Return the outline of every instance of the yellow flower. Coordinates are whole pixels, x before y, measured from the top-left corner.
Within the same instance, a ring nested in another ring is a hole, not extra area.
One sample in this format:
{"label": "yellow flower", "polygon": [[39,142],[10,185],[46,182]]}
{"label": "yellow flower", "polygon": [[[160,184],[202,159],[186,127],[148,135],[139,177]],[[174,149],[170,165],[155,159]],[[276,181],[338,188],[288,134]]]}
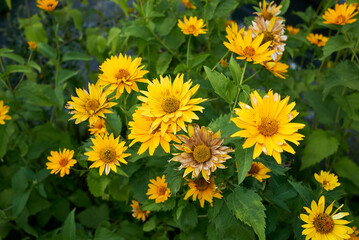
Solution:
{"label": "yellow flower", "polygon": [[172,154],[176,156],[172,158],[171,161],[177,161],[181,163],[179,170],[185,168],[183,178],[187,175],[192,172],[192,178],[197,178],[201,174],[206,181],[209,181],[211,172],[215,172],[217,168],[225,168],[224,164],[226,160],[232,158],[227,154],[234,151],[233,149],[227,146],[222,146],[224,140],[221,137],[220,131],[214,134],[212,131],[208,130],[203,125],[201,128],[195,123],[194,126],[190,125],[188,127],[188,137],[184,135],[177,136],[184,142],[180,145],[173,145],[179,150],[183,152],[181,153]]}
{"label": "yellow flower", "polygon": [[228,26],[231,26],[235,24],[236,26],[237,24],[237,22],[233,20],[226,20],[225,25],[224,25],[226,29]]}
{"label": "yellow flower", "polygon": [[170,188],[167,188],[167,183],[165,183],[165,175],[164,175],[161,177],[157,176],[156,179],[150,179],[151,184],[150,182],[148,185],[149,188],[146,194],[146,195],[150,195],[149,198],[150,199],[155,199],[155,203],[160,203],[164,202],[171,196],[170,192]]}
{"label": "yellow flower", "polygon": [[90,125],[94,124],[100,117],[105,118],[105,113],[113,113],[109,109],[118,103],[113,102],[109,102],[107,98],[108,94],[108,91],[103,91],[103,89],[97,85],[91,84],[89,82],[88,88],[89,92],[83,89],[76,89],[76,94],[77,92],[78,97],[71,96],[72,101],[67,102],[66,108],[72,110],[68,113],[75,114],[69,120],[76,119],[75,124],[85,121],[89,118]]}
{"label": "yellow flower", "polygon": [[65,148],[62,152],[60,148],[58,152],[56,151],[51,151],[50,154],[52,155],[47,157],[47,158],[49,162],[46,163],[47,169],[51,170],[51,174],[58,174],[60,171],[60,176],[63,177],[66,173],[68,176],[71,167],[75,165],[78,162],[74,159],[73,158],[74,152],[73,150],[69,150]]}
{"label": "yellow flower", "polygon": [[29,41],[26,43],[28,43],[30,50],[35,50],[37,48],[37,44],[33,41]]}
{"label": "yellow flower", "polygon": [[216,189],[216,186],[214,182],[214,177],[211,178],[209,183],[202,177],[196,180],[189,180],[185,179],[188,181],[188,185],[190,188],[187,192],[183,200],[187,200],[191,195],[194,202],[195,201],[196,201],[198,195],[198,199],[200,202],[201,207],[203,208],[204,206],[205,201],[209,202],[212,207],[213,207],[213,199],[214,197],[220,199],[222,199],[221,191],[218,189]]}
{"label": "yellow flower", "polygon": [[316,34],[310,33],[306,38],[310,43],[319,46],[317,47],[325,46],[327,41],[329,40],[329,38],[324,36],[321,34]]}
{"label": "yellow flower", "polygon": [[271,72],[277,77],[279,77],[285,79],[287,76],[287,70],[289,66],[286,64],[282,63],[278,61],[267,61],[269,62],[265,62],[264,65],[267,70]]}
{"label": "yellow flower", "polygon": [[338,181],[338,177],[334,174],[326,171],[321,170],[320,174],[315,173],[314,176],[317,181],[322,184],[322,187],[327,191],[332,190],[337,187],[341,185]]}
{"label": "yellow flower", "polygon": [[150,133],[160,128],[161,136],[164,136],[168,128],[171,127],[173,132],[176,133],[178,126],[186,132],[185,122],[191,123],[193,119],[198,119],[198,117],[193,111],[198,111],[202,112],[203,107],[196,105],[206,100],[207,99],[198,98],[190,99],[196,93],[199,88],[199,84],[191,88],[192,83],[191,79],[183,84],[183,74],[178,74],[172,84],[169,76],[164,77],[160,76],[160,81],[154,78],[153,82],[149,82],[148,87],[148,91],[142,91],[140,92],[146,96],[140,96],[137,98],[143,102],[141,108],[143,116],[152,117],[156,118],[151,126]]}
{"label": "yellow flower", "polygon": [[4,119],[5,120],[11,120],[12,117],[8,115],[7,114],[9,110],[10,107],[5,105],[4,106],[4,101],[2,100],[0,100],[0,125],[4,125],[5,123]]}
{"label": "yellow flower", "polygon": [[105,119],[101,118],[99,118],[93,125],[89,125],[89,131],[91,135],[95,135],[99,134],[102,137],[108,134],[105,123]]}
{"label": "yellow flower", "polygon": [[358,228],[355,226],[352,227],[353,232],[354,233],[350,234],[350,239],[348,240],[359,240],[359,235],[358,237],[359,233],[359,230],[355,230]]}
{"label": "yellow flower", "polygon": [[229,41],[233,41],[238,37],[236,36],[240,34],[243,38],[243,35],[245,31],[245,27],[244,27],[239,30],[238,31],[238,26],[236,22],[234,21],[232,21],[231,24],[226,27],[226,33],[227,33],[226,37]]}
{"label": "yellow flower", "polygon": [[247,30],[249,31],[244,32],[244,36],[237,34],[236,38],[232,39],[230,37],[228,38],[229,42],[224,42],[224,45],[231,51],[239,55],[236,59],[245,59],[248,61],[254,61],[254,63],[263,63],[264,61],[268,61],[272,59],[271,55],[277,50],[269,50],[269,48],[271,41],[261,44],[265,34],[262,34],[253,39],[252,38],[252,30]]}
{"label": "yellow flower", "polygon": [[286,30],[287,30],[289,34],[295,35],[299,33],[300,29],[301,28],[297,28],[290,25],[288,25],[286,26]]}
{"label": "yellow flower", "polygon": [[143,211],[140,207],[138,202],[134,200],[132,200],[132,204],[131,205],[132,209],[131,211],[133,212],[132,216],[137,219],[140,220],[145,221],[148,216],[150,212],[151,211]]}
{"label": "yellow flower", "polygon": [[344,206],[342,205],[336,210],[331,214],[333,207],[334,201],[325,209],[325,197],[321,196],[319,200],[318,204],[313,200],[311,204],[311,208],[305,207],[304,208],[308,214],[300,214],[300,218],[307,224],[302,225],[303,228],[302,235],[306,235],[307,240],[314,239],[312,240],[325,239],[335,240],[344,239],[350,239],[350,234],[354,232],[349,226],[344,226],[350,222],[340,219],[350,214],[346,212],[336,213]]}
{"label": "yellow flower", "polygon": [[270,169],[265,166],[265,165],[260,162],[253,162],[250,170],[247,174],[246,177],[251,176],[257,179],[258,181],[263,182],[263,179],[267,179],[271,176],[266,174],[271,171]]}
{"label": "yellow flower", "polygon": [[119,137],[115,138],[111,132],[111,135],[105,135],[103,138],[99,135],[95,135],[95,138],[90,138],[94,146],[90,147],[94,150],[85,153],[86,156],[88,156],[88,161],[93,161],[94,163],[89,168],[99,168],[99,173],[101,176],[104,170],[107,176],[112,169],[116,174],[117,172],[116,165],[120,167],[120,162],[126,164],[128,163],[124,158],[129,156],[132,154],[125,153],[128,147],[124,147],[125,143],[124,141],[119,142]]}
{"label": "yellow flower", "polygon": [[128,139],[134,139],[129,146],[131,146],[137,142],[142,142],[141,146],[138,152],[139,155],[143,153],[149,148],[149,154],[152,156],[155,150],[160,144],[163,149],[166,153],[170,153],[170,147],[169,142],[174,141],[180,144],[180,141],[173,133],[172,129],[170,128],[167,129],[163,136],[162,136],[159,128],[155,129],[154,131],[150,131],[152,125],[156,118],[143,116],[141,108],[137,108],[135,112],[132,116],[133,116],[133,121],[129,122],[130,134],[128,135]]}
{"label": "yellow flower", "polygon": [[303,139],[304,135],[297,133],[298,130],[304,128],[304,124],[289,122],[299,114],[296,110],[293,110],[295,102],[288,104],[289,96],[288,96],[282,100],[278,93],[273,94],[272,89],[262,98],[256,90],[255,92],[250,94],[252,107],[242,102],[239,103],[240,108],[234,111],[239,116],[231,119],[238,127],[243,129],[233,134],[231,137],[240,137],[247,138],[242,148],[249,148],[255,145],[253,155],[253,159],[258,158],[263,151],[268,156],[273,156],[279,165],[281,162],[281,152],[286,151],[295,154],[294,149],[285,141],[289,141],[297,145],[300,145],[298,141]]}
{"label": "yellow flower", "polygon": [[198,19],[198,21],[196,16],[194,17],[190,16],[188,20],[185,15],[184,17],[184,22],[182,22],[179,18],[178,21],[178,26],[185,35],[190,35],[197,36],[200,34],[206,34],[207,30],[208,29],[202,29],[206,26],[204,23],[203,19]]}
{"label": "yellow flower", "polygon": [[228,62],[227,59],[222,59],[220,63],[222,68],[226,68],[228,66]]}
{"label": "yellow flower", "polygon": [[354,18],[353,17],[358,14],[358,11],[356,11],[356,7],[353,3],[348,6],[346,2],[343,4],[336,4],[334,9],[329,8],[322,16],[322,17],[326,20],[322,23],[329,24],[343,25],[347,23],[349,24],[354,22],[358,20]]}
{"label": "yellow flower", "polygon": [[37,7],[44,10],[48,12],[52,12],[56,7],[58,5],[58,1],[56,0],[37,0]]}
{"label": "yellow flower", "polygon": [[124,56],[120,53],[119,57],[115,56],[111,56],[111,58],[106,60],[100,67],[100,69],[103,73],[99,75],[99,80],[97,84],[104,87],[109,86],[109,91],[112,92],[116,90],[116,99],[120,97],[124,91],[124,88],[129,94],[133,90],[138,92],[139,90],[136,82],[146,82],[148,81],[142,77],[149,71],[141,69],[145,66],[141,65],[141,58],[137,58],[132,61],[131,56],[124,55]]}
{"label": "yellow flower", "polygon": [[193,5],[190,1],[191,0],[181,0],[181,1],[187,9],[188,8],[196,9],[196,6]]}
{"label": "yellow flower", "polygon": [[263,8],[261,1],[259,4],[260,9],[261,7],[261,12],[255,12],[255,14],[259,16],[263,16],[265,20],[270,20],[274,17],[280,14],[281,11],[279,10],[283,7],[280,5],[277,6],[275,3],[274,5],[274,1],[270,2],[267,6],[266,0],[263,0]]}

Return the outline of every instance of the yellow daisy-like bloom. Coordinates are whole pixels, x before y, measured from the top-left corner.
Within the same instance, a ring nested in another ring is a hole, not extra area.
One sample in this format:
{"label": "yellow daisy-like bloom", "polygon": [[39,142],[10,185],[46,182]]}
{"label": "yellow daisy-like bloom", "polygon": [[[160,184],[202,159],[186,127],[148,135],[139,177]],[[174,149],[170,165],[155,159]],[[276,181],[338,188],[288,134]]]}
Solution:
{"label": "yellow daisy-like bloom", "polygon": [[37,44],[33,41],[29,41],[26,43],[28,43],[30,50],[35,50],[37,48]]}
{"label": "yellow daisy-like bloom", "polygon": [[315,179],[319,182],[326,191],[332,190],[337,187],[341,185],[338,181],[338,177],[334,174],[326,171],[321,170],[320,174],[318,175],[316,172],[314,175]]}
{"label": "yellow daisy-like bloom", "polygon": [[195,200],[196,202],[197,196],[201,206],[203,209],[205,201],[209,202],[212,207],[213,207],[213,199],[214,197],[220,199],[222,199],[221,191],[217,188],[214,182],[214,177],[211,178],[209,182],[208,182],[202,177],[196,180],[189,180],[185,179],[188,181],[188,185],[190,188],[187,192],[183,200],[187,200],[191,195],[194,202]]}
{"label": "yellow daisy-like bloom", "polygon": [[287,70],[289,66],[286,64],[282,63],[278,61],[267,61],[269,62],[265,62],[264,65],[267,70],[273,73],[276,77],[281,77],[279,78],[285,79],[287,76],[287,74],[286,74],[288,70]]}
{"label": "yellow daisy-like bloom", "polygon": [[245,31],[243,37],[242,34],[237,34],[233,40],[230,36],[228,37],[229,43],[224,41],[224,45],[231,51],[239,55],[236,59],[245,59],[248,61],[254,61],[255,64],[262,63],[265,61],[273,60],[271,56],[277,50],[269,50],[270,44],[271,46],[271,41],[265,42],[267,43],[261,44],[264,38],[264,34],[262,34],[253,39],[252,36],[252,30]]}
{"label": "yellow daisy-like bloom", "polygon": [[288,104],[289,96],[288,96],[282,100],[278,93],[273,94],[272,89],[262,98],[256,90],[250,94],[252,107],[242,102],[239,103],[240,108],[235,109],[235,113],[239,116],[231,119],[239,128],[243,129],[230,136],[247,138],[242,148],[249,148],[255,145],[253,155],[253,159],[258,158],[263,151],[267,155],[274,157],[278,164],[281,164],[281,152],[286,151],[295,154],[294,149],[285,141],[289,141],[297,145],[300,145],[298,141],[303,139],[304,135],[297,133],[298,130],[304,128],[304,124],[290,122],[300,113],[293,109],[295,105],[295,102]]}
{"label": "yellow daisy-like bloom", "polygon": [[117,58],[117,56],[112,56],[103,63],[99,68],[103,73],[99,75],[99,79],[97,84],[104,87],[109,86],[108,91],[112,92],[116,90],[116,99],[120,97],[124,91],[124,88],[129,94],[133,90],[138,92],[139,90],[136,82],[146,82],[148,81],[142,77],[149,71],[141,69],[145,66],[141,65],[141,58],[135,58],[132,62],[131,56],[124,55],[120,54]]}
{"label": "yellow daisy-like bloom", "polygon": [[5,124],[5,120],[11,120],[12,118],[11,116],[7,115],[8,111],[9,111],[10,107],[6,105],[4,105],[4,101],[2,100],[0,100],[0,125],[4,125]]}
{"label": "yellow daisy-like bloom", "polygon": [[206,34],[207,30],[208,29],[202,29],[206,26],[204,23],[203,19],[198,19],[198,21],[196,16],[194,17],[190,16],[188,20],[185,15],[184,17],[184,22],[182,22],[179,18],[178,21],[178,26],[185,35],[190,35],[197,36],[200,34]]}
{"label": "yellow daisy-like bloom", "polygon": [[116,174],[117,172],[116,165],[120,167],[120,162],[126,164],[128,163],[124,158],[129,156],[132,154],[125,153],[128,147],[124,147],[125,143],[124,141],[119,142],[119,137],[115,138],[111,132],[111,135],[105,135],[103,138],[99,135],[95,135],[95,138],[90,138],[94,146],[91,145],[92,151],[86,152],[85,155],[88,156],[88,161],[93,161],[94,163],[89,168],[99,168],[99,173],[101,177],[104,170],[107,176],[112,169]]}
{"label": "yellow daisy-like bloom", "polygon": [[60,171],[60,177],[64,177],[65,174],[69,175],[70,168],[76,164],[77,162],[74,158],[73,160],[74,151],[72,150],[65,149],[61,150],[60,148],[59,151],[51,151],[50,154],[52,155],[47,157],[47,158],[49,162],[46,163],[47,169],[51,170],[50,174],[58,174]]}
{"label": "yellow daisy-like bloom", "polygon": [[169,142],[174,141],[180,144],[180,140],[173,134],[172,128],[168,128],[164,134],[165,135],[161,135],[161,132],[159,128],[155,129],[154,131],[150,131],[152,125],[156,118],[143,116],[141,108],[137,108],[135,112],[132,116],[133,116],[133,121],[129,122],[130,132],[127,139],[134,139],[129,146],[131,146],[137,142],[142,142],[141,146],[138,152],[139,155],[143,153],[148,149],[151,156],[153,155],[156,148],[160,145],[166,153],[170,153],[170,147]]}
{"label": "yellow daisy-like bloom", "polygon": [[267,6],[266,0],[263,0],[263,7],[261,1],[259,4],[260,9],[261,7],[261,12],[255,12],[255,14],[259,16],[263,16],[265,20],[270,20],[274,17],[280,14],[281,11],[279,10],[283,7],[280,5],[277,6],[275,3],[274,5],[274,1],[270,2]]}
{"label": "yellow daisy-like bloom", "polygon": [[150,183],[148,185],[149,188],[146,194],[147,195],[149,195],[149,199],[155,199],[155,203],[160,203],[164,202],[171,196],[170,192],[170,188],[167,188],[167,183],[165,183],[166,179],[164,174],[162,177],[157,176],[156,179],[150,179]]}
{"label": "yellow daisy-like bloom", "polygon": [[105,123],[105,119],[101,118],[99,118],[93,125],[89,125],[89,131],[91,135],[95,135],[99,134],[102,137],[108,134]]}
{"label": "yellow daisy-like bloom", "polygon": [[327,41],[329,40],[329,38],[324,36],[321,34],[316,34],[310,33],[306,38],[310,43],[319,46],[317,47],[325,46]]}
{"label": "yellow daisy-like bloom", "polygon": [[50,12],[54,11],[54,10],[58,4],[58,1],[56,0],[37,0],[37,7],[44,10],[48,12]]}
{"label": "yellow daisy-like bloom", "polygon": [[190,1],[191,0],[181,0],[181,1],[184,5],[187,9],[188,8],[197,9],[197,7],[193,5]]}
{"label": "yellow daisy-like bloom", "polygon": [[215,172],[217,168],[225,169],[224,162],[232,157],[227,154],[234,151],[233,149],[227,146],[222,146],[224,140],[221,137],[220,131],[214,134],[212,131],[208,130],[203,125],[201,128],[195,123],[194,126],[190,125],[188,127],[188,137],[184,135],[177,136],[184,142],[180,145],[173,145],[179,150],[183,152],[181,153],[172,154],[176,156],[172,158],[171,161],[177,161],[181,163],[179,170],[185,168],[183,177],[192,172],[192,178],[197,178],[201,174],[206,181],[209,181],[211,172]]}
{"label": "yellow daisy-like bloom", "polygon": [[299,33],[300,29],[301,28],[297,28],[290,25],[288,25],[286,26],[286,30],[287,30],[289,34],[295,35]]}
{"label": "yellow daisy-like bloom", "polygon": [[325,21],[322,23],[329,24],[333,24],[340,25],[349,24],[354,22],[358,20],[354,18],[353,17],[358,14],[358,11],[356,11],[356,6],[353,4],[349,4],[349,7],[346,2],[343,4],[336,4],[334,9],[329,8],[322,16]]}
{"label": "yellow daisy-like bloom", "polygon": [[359,229],[358,231],[356,226],[353,226],[352,228],[353,232],[354,233],[350,234],[350,239],[348,240],[359,240],[359,235],[358,237],[359,233]]}
{"label": "yellow daisy-like bloom", "polygon": [[313,200],[311,204],[311,208],[305,207],[304,208],[308,214],[300,214],[300,218],[307,224],[301,225],[304,229],[301,235],[306,235],[306,240],[310,240],[311,239],[316,240],[320,239],[341,240],[350,238],[349,234],[353,233],[353,229],[345,225],[351,222],[344,220],[340,219],[350,214],[346,212],[336,213],[344,206],[342,205],[336,210],[331,214],[333,207],[334,201],[325,209],[325,197],[321,196],[319,200],[318,204]]}
{"label": "yellow daisy-like bloom", "polygon": [[132,205],[131,203],[132,211],[131,209],[132,213],[132,216],[137,219],[140,220],[142,220],[144,222],[150,213],[150,211],[143,211],[140,207],[138,202],[134,200],[132,200]]}
{"label": "yellow daisy-like bloom", "polygon": [[149,133],[150,133],[160,128],[161,134],[163,137],[169,127],[172,127],[172,132],[177,133],[178,126],[186,132],[185,122],[191,123],[193,119],[198,120],[198,116],[193,111],[201,111],[205,108],[197,105],[198,104],[205,101],[207,99],[198,98],[190,99],[196,93],[199,88],[199,84],[198,84],[191,88],[192,83],[191,79],[183,84],[183,74],[178,74],[172,84],[170,77],[166,76],[164,77],[160,76],[160,81],[154,78],[153,82],[149,82],[148,87],[148,91],[142,91],[140,92],[146,96],[139,96],[138,99],[143,102],[141,108],[143,116],[152,117],[156,118],[152,124]]}
{"label": "yellow daisy-like bloom", "polygon": [[93,125],[100,117],[105,118],[105,113],[113,113],[109,109],[118,103],[113,102],[109,102],[107,98],[109,91],[103,91],[103,89],[97,85],[91,84],[89,82],[88,88],[89,92],[83,89],[76,89],[76,94],[77,92],[78,97],[71,96],[72,101],[67,102],[66,108],[72,110],[68,113],[75,114],[69,120],[76,119],[75,124],[85,121],[89,118],[90,125]]}
{"label": "yellow daisy-like bloom", "polygon": [[246,177],[251,176],[257,179],[258,181],[263,182],[263,179],[267,179],[271,176],[266,174],[271,171],[270,169],[265,166],[265,165],[260,162],[253,162],[251,168],[247,174]]}

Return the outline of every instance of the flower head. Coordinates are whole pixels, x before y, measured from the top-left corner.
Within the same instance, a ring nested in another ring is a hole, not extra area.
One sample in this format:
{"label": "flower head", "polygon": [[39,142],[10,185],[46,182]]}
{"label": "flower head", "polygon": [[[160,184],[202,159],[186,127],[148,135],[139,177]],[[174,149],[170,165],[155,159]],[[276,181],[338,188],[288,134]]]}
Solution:
{"label": "flower head", "polygon": [[297,145],[300,145],[298,141],[303,139],[304,135],[297,133],[298,130],[304,128],[304,124],[290,122],[300,113],[293,109],[295,105],[295,102],[288,104],[289,96],[288,96],[282,100],[278,93],[273,94],[272,89],[262,98],[256,90],[255,92],[250,94],[252,107],[242,102],[239,103],[240,108],[235,109],[235,113],[239,116],[231,119],[241,130],[233,134],[231,137],[240,137],[247,138],[242,148],[248,148],[254,146],[253,159],[257,158],[263,152],[267,155],[274,157],[279,164],[281,163],[281,152],[286,151],[295,154],[294,149],[285,141],[289,141]]}
{"label": "flower head", "polygon": [[287,70],[289,66],[286,64],[282,63],[278,61],[267,61],[269,62],[265,62],[264,65],[267,70],[271,72],[277,77],[279,77],[285,79],[287,75]]}
{"label": "flower head", "polygon": [[329,38],[324,36],[321,34],[316,34],[310,33],[306,38],[310,43],[319,46],[317,47],[325,46],[327,41],[329,40]]}
{"label": "flower head", "polygon": [[336,4],[334,9],[329,8],[322,16],[323,17],[325,21],[322,23],[329,24],[333,24],[340,25],[349,24],[354,22],[358,20],[354,18],[353,17],[358,14],[358,11],[356,11],[356,6],[353,4],[349,4],[349,7],[346,2],[343,4]]}
{"label": "flower head", "polygon": [[196,202],[197,196],[201,206],[203,209],[205,201],[209,202],[212,207],[213,205],[213,199],[214,197],[220,199],[222,198],[221,192],[216,186],[214,182],[214,177],[211,178],[209,182],[208,182],[202,177],[196,180],[189,180],[185,179],[188,181],[188,185],[190,188],[187,192],[183,200],[187,200],[191,195],[194,202],[195,200]]}
{"label": "flower head", "polygon": [[202,29],[206,26],[204,23],[203,19],[198,19],[198,21],[196,16],[194,17],[190,16],[188,20],[186,16],[184,16],[184,22],[182,22],[179,18],[178,21],[178,26],[185,35],[190,35],[197,36],[200,34],[206,34],[207,30],[208,29]]}
{"label": "flower head", "polygon": [[164,202],[171,196],[170,192],[170,188],[167,188],[167,183],[165,183],[166,179],[164,174],[162,177],[157,176],[156,179],[150,179],[150,183],[148,185],[149,188],[146,194],[147,195],[149,195],[149,199],[155,199],[155,203],[160,203]]}
{"label": "flower head", "polygon": [[70,168],[76,164],[77,162],[74,158],[73,160],[74,151],[72,150],[65,149],[61,150],[60,148],[59,151],[51,151],[50,154],[52,155],[47,157],[47,158],[49,162],[46,163],[47,169],[51,170],[51,174],[58,174],[60,171],[60,177],[64,177],[65,174],[69,175]]}
{"label": "flower head", "polygon": [[260,162],[253,162],[251,168],[247,174],[246,177],[251,176],[257,179],[258,181],[263,182],[263,179],[267,179],[271,176],[266,174],[271,171],[270,169],[265,166],[265,165]]}
{"label": "flower head", "polygon": [[197,7],[193,5],[190,1],[191,0],[181,0],[181,1],[187,9],[188,8],[196,9]]}
{"label": "flower head", "polygon": [[28,43],[30,50],[35,50],[37,48],[37,44],[33,41],[29,41],[26,43]]}
{"label": "flower head", "polygon": [[290,25],[288,25],[286,26],[286,30],[287,30],[289,34],[295,35],[299,33],[300,29],[301,28],[297,28]]}
{"label": "flower head", "polygon": [[4,125],[5,123],[4,119],[5,120],[11,120],[12,118],[11,116],[7,115],[8,112],[10,108],[9,106],[4,105],[4,101],[2,100],[0,100],[0,125]]}
{"label": "flower head", "polygon": [[140,208],[139,204],[136,200],[132,200],[132,205],[131,203],[132,211],[131,209],[132,213],[133,211],[132,216],[135,218],[139,220],[145,221],[148,216],[150,213],[150,211],[144,211]]}
{"label": "flower head", "polygon": [[318,206],[314,199],[311,204],[311,208],[305,207],[304,208],[308,214],[300,214],[301,220],[307,223],[301,226],[304,228],[301,235],[306,235],[306,239],[310,240],[311,239],[315,240],[320,239],[350,239],[350,234],[354,232],[349,226],[344,226],[350,222],[340,219],[350,214],[346,212],[336,213],[344,206],[342,205],[336,210],[331,214],[333,207],[334,201],[325,209],[325,197],[321,196],[318,202]]}
{"label": "flower head", "polygon": [[175,144],[175,147],[183,153],[172,154],[176,156],[171,159],[173,161],[177,161],[181,163],[179,169],[185,168],[184,177],[188,174],[192,172],[192,178],[196,178],[201,175],[202,175],[205,180],[209,181],[211,172],[215,172],[217,168],[225,168],[224,164],[226,160],[232,158],[228,154],[235,151],[233,149],[227,146],[222,146],[224,140],[221,137],[220,131],[214,134],[212,131],[208,130],[203,125],[201,128],[195,123],[194,126],[188,125],[188,137],[184,135],[177,136],[184,142],[180,145]]}
{"label": "flower head", "polygon": [[37,7],[44,10],[48,12],[52,12],[56,7],[58,5],[58,1],[56,0],[37,0]]}
{"label": "flower head", "polygon": [[120,167],[120,162],[126,164],[128,163],[124,158],[129,156],[132,154],[125,153],[128,147],[124,147],[125,143],[124,141],[119,142],[119,137],[115,138],[111,132],[111,135],[105,135],[102,137],[99,135],[95,135],[95,138],[91,138],[93,145],[92,147],[91,145],[92,151],[86,152],[85,155],[88,156],[88,161],[95,162],[89,168],[99,168],[99,173],[101,176],[104,170],[107,176],[112,169],[115,173],[117,172],[116,165]]}
{"label": "flower head", "polygon": [[338,181],[338,177],[334,174],[326,171],[321,170],[320,174],[318,175],[316,172],[314,175],[315,179],[319,182],[326,191],[332,190],[337,187],[341,185],[340,184]]}
{"label": "flower head", "polygon": [[259,16],[263,16],[265,20],[270,20],[274,17],[280,14],[281,11],[279,10],[283,7],[280,5],[277,6],[275,3],[274,5],[274,1],[271,1],[267,6],[266,0],[263,0],[263,6],[261,1],[259,4],[259,6],[261,10],[261,12],[255,12],[255,14]]}
{"label": "flower head", "polygon": [[89,125],[89,131],[91,135],[95,135],[99,134],[102,137],[108,134],[105,123],[105,119],[101,118],[99,118],[93,125]]}
{"label": "flower head", "polygon": [[113,102],[109,102],[107,98],[108,94],[108,91],[103,91],[103,89],[97,85],[91,84],[89,82],[88,88],[89,92],[83,89],[76,89],[76,94],[77,92],[78,97],[71,96],[72,101],[67,102],[66,108],[72,110],[68,113],[75,114],[69,120],[76,119],[75,124],[85,121],[89,118],[90,125],[94,124],[100,117],[105,118],[105,113],[113,113],[109,109],[118,103]]}
{"label": "flower head", "polygon": [[144,66],[141,66],[141,58],[135,58],[132,62],[131,56],[123,55],[122,56],[121,52],[119,56],[112,56],[103,63],[99,68],[103,73],[99,75],[99,79],[98,84],[104,87],[109,86],[108,90],[111,92],[116,91],[116,98],[119,98],[125,90],[129,93],[133,90],[138,92],[139,90],[136,82],[146,82],[148,81],[142,77],[149,71],[145,70],[142,70]]}

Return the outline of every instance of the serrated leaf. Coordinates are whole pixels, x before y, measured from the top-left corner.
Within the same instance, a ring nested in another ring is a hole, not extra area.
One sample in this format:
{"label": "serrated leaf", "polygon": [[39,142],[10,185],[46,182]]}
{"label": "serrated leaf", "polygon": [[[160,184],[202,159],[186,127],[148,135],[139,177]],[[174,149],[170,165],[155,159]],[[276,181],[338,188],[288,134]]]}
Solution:
{"label": "serrated leaf", "polygon": [[323,48],[323,56],[319,59],[323,61],[326,57],[330,56],[333,52],[336,52],[343,49],[349,48],[353,48],[355,44],[355,41],[349,41],[345,39],[344,35],[339,35],[331,37],[330,37],[326,44]]}
{"label": "serrated leaf", "polygon": [[302,199],[304,203],[306,206],[310,206],[311,202],[314,198],[314,196],[313,191],[309,188],[305,186],[303,186],[300,182],[296,182],[289,180],[288,181],[298,193]]}
{"label": "serrated leaf", "polygon": [[76,238],[76,232],[75,215],[75,210],[77,209],[73,209],[68,215],[64,223],[62,232],[63,238],[63,239],[70,240],[75,240]]}
{"label": "serrated leaf", "polygon": [[[90,192],[96,197],[104,196],[103,195],[105,190],[110,182],[110,179],[105,177],[96,176],[95,174],[88,174],[87,178],[87,182]],[[96,171],[98,171],[97,168]]]}
{"label": "serrated leaf", "polygon": [[171,193],[171,194],[175,194],[179,191],[183,181],[182,172],[178,170],[177,163],[173,162],[171,162],[166,165],[166,168],[164,172],[166,177],[166,181],[168,184],[169,189],[170,187]]}
{"label": "serrated leaf", "polygon": [[344,157],[334,164],[334,168],[339,177],[342,177],[347,179],[351,181],[358,187],[359,187],[359,166],[352,160],[347,157]]}
{"label": "serrated leaf", "polygon": [[247,174],[251,168],[253,161],[253,147],[248,149],[249,148],[245,149],[242,148],[243,143],[242,141],[238,144],[236,144],[235,155],[235,160],[237,165],[238,177],[238,184],[241,184],[245,178]]}

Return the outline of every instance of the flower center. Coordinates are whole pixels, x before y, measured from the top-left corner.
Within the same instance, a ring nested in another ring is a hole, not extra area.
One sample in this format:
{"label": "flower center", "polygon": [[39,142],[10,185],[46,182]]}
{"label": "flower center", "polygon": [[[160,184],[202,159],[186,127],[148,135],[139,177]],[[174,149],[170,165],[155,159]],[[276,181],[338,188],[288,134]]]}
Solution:
{"label": "flower center", "polygon": [[270,32],[264,32],[264,36],[262,41],[261,44],[263,44],[269,41],[271,42],[275,39],[274,35]]}
{"label": "flower center", "polygon": [[63,158],[59,161],[59,165],[62,167],[65,167],[68,163],[68,159],[67,158]]}
{"label": "flower center", "polygon": [[273,18],[273,14],[269,13],[270,12],[266,12],[262,14],[264,15],[263,16],[265,20],[271,20]]}
{"label": "flower center", "polygon": [[270,119],[266,117],[262,119],[262,122],[258,129],[261,134],[265,136],[271,136],[278,132],[279,125],[278,121]]}
{"label": "flower center", "polygon": [[338,24],[342,24],[345,23],[346,18],[342,15],[339,15],[336,20]]}
{"label": "flower center", "polygon": [[202,176],[201,178],[195,181],[195,185],[197,190],[201,191],[205,191],[207,188],[208,190],[209,184]]}
{"label": "flower center", "polygon": [[53,5],[52,3],[48,4],[47,3],[47,7],[51,8]]}
{"label": "flower center", "polygon": [[172,97],[169,97],[165,98],[161,105],[163,110],[167,113],[171,113],[175,112],[179,109],[180,103],[180,101],[176,98]]}
{"label": "flower center", "polygon": [[260,170],[259,166],[255,163],[253,163],[249,172],[247,173],[251,175],[256,175],[259,171]]}
{"label": "flower center", "polygon": [[94,99],[87,101],[85,107],[87,111],[91,113],[95,112],[98,107],[99,107],[99,101],[95,99]]}
{"label": "flower center", "polygon": [[167,188],[165,187],[161,187],[158,191],[158,195],[163,196],[161,195],[165,195]]}
{"label": "flower center", "polygon": [[200,163],[205,162],[210,159],[211,155],[211,151],[209,147],[205,145],[198,145],[200,146],[195,146],[193,153],[193,156],[196,161]]}
{"label": "flower center", "polygon": [[108,163],[114,162],[116,159],[116,151],[112,148],[105,148],[105,150],[104,148],[100,154],[100,157],[103,162]]}
{"label": "flower center", "polygon": [[329,181],[324,180],[322,183],[323,187],[329,186]]}
{"label": "flower center", "polygon": [[317,232],[324,234],[326,234],[332,232],[334,228],[334,222],[332,218],[332,217],[327,214],[323,213],[321,213],[314,219],[313,224]]}
{"label": "flower center", "polygon": [[120,69],[115,75],[115,77],[117,80],[128,79],[129,75],[130,76],[129,72],[125,69]]}
{"label": "flower center", "polygon": [[192,33],[195,32],[196,28],[193,24],[192,24],[188,26],[188,31]]}
{"label": "flower center", "polygon": [[255,55],[255,50],[252,46],[249,46],[245,47],[243,51],[245,53],[243,54],[247,56],[251,56]]}

